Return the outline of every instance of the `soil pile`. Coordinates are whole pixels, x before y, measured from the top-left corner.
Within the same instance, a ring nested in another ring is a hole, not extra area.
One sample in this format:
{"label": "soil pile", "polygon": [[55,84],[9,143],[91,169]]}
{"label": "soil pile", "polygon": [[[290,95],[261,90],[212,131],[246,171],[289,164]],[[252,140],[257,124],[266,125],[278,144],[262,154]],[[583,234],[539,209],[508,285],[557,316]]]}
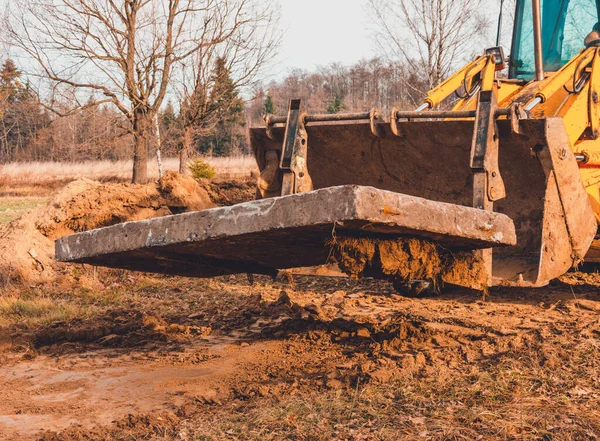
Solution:
{"label": "soil pile", "polygon": [[67,266],[54,262],[54,240],[66,235],[125,222],[206,209],[214,206],[207,191],[191,177],[169,172],[158,182],[144,185],[101,183],[87,179],[80,179],[69,184],[44,206],[38,208],[6,225],[0,227],[0,282],[6,283],[18,281],[32,284],[56,280],[60,274],[65,275]]}
{"label": "soil pile", "polygon": [[371,277],[392,281],[396,286],[400,287],[409,283],[414,280],[420,280],[432,282],[435,288],[444,282],[453,283],[468,284],[474,288],[479,288],[485,286],[485,274],[474,252],[453,253],[440,247],[429,241],[410,238],[403,238],[394,240],[365,238],[337,237],[330,242],[332,260],[335,260],[344,272],[354,278]]}

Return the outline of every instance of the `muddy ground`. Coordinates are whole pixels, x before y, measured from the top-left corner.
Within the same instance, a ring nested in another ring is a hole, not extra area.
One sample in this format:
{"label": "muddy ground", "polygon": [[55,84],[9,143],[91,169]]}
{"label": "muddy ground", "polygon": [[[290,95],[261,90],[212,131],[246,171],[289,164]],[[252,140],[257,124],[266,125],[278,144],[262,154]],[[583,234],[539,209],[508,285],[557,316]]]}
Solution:
{"label": "muddy ground", "polygon": [[[446,288],[440,296],[417,300],[400,296],[389,282],[289,275],[273,280],[263,277],[234,276],[203,280],[160,277],[74,265],[42,285],[0,277],[0,440],[498,440],[600,440],[600,275],[573,273],[540,290],[498,288],[486,293]],[[215,205],[231,205],[254,197],[254,182],[210,182],[204,188]],[[32,197],[31,189],[0,188],[0,198]],[[35,236],[43,223],[36,220],[17,245]],[[39,260],[41,248],[24,247],[25,254]],[[48,188],[34,197],[51,198]],[[14,258],[16,245],[5,254]]]}
{"label": "muddy ground", "polygon": [[275,281],[268,278],[239,276],[205,280],[149,277],[116,272],[108,288],[96,292],[79,288],[23,288],[11,291],[11,303],[0,304],[0,439],[30,440],[331,440],[597,440],[600,436],[600,276],[573,274],[543,290],[495,289],[488,294],[452,289],[435,298],[416,300],[398,296],[389,283],[295,276]]}

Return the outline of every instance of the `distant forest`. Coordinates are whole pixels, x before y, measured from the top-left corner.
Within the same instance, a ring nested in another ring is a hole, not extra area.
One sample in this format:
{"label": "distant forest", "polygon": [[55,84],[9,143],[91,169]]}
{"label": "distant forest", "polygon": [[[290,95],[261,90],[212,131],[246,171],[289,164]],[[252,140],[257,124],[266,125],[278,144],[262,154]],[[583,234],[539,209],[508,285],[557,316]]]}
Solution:
{"label": "distant forest", "polygon": [[304,98],[309,111],[315,113],[332,113],[362,111],[367,111],[375,107],[386,113],[393,107],[410,108],[418,106],[428,90],[427,85],[419,74],[401,63],[384,62],[380,57],[369,60],[364,60],[352,66],[347,67],[339,64],[333,64],[320,68],[315,72],[296,70],[279,82],[274,82],[259,90],[256,99],[249,104],[248,111],[250,120],[254,123],[258,123],[263,113],[286,114],[289,100],[295,98]]}
{"label": "distant forest", "polygon": [[[399,63],[387,63],[378,58],[347,67],[337,64],[319,68],[316,72],[296,70],[282,80],[257,87],[249,100],[242,100],[240,90],[231,88],[228,104],[221,111],[219,124],[197,138],[195,142],[196,153],[223,156],[250,153],[246,134],[248,126],[261,125],[265,113],[285,114],[290,98],[304,98],[309,111],[316,113],[331,113],[363,111],[376,107],[387,113],[392,107],[407,108],[415,107],[426,91],[426,85]],[[46,161],[113,160],[130,159],[133,146],[132,136],[126,129],[127,122],[120,112],[105,104],[93,105],[93,97],[89,98],[86,108],[71,115],[60,116],[41,105],[34,91],[22,79],[18,68],[10,58],[3,64],[0,75],[0,94],[1,98],[0,162],[27,161]],[[163,156],[177,156],[184,137],[181,113],[169,99],[159,114],[159,123]],[[224,72],[221,76],[222,83],[229,84],[228,73]],[[220,106],[218,100],[212,105]]]}

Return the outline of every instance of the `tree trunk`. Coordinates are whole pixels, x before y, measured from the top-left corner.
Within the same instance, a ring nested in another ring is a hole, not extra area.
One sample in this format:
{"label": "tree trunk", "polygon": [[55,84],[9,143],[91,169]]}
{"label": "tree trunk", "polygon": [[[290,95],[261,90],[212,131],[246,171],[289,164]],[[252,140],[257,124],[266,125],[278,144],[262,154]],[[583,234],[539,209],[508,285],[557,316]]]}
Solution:
{"label": "tree trunk", "polygon": [[140,110],[135,112],[134,117],[133,129],[134,131],[134,153],[133,168],[132,183],[140,184],[144,184],[148,182],[148,154],[150,143],[152,139],[152,116],[146,111]]}
{"label": "tree trunk", "polygon": [[158,115],[156,112],[153,119],[154,123],[154,131],[156,142],[156,151],[158,170],[158,175],[159,179],[162,179],[163,175],[162,153],[161,152],[162,145]]}
{"label": "tree trunk", "polygon": [[190,126],[187,126],[184,128],[183,143],[179,153],[180,158],[179,169],[179,173],[184,174],[189,174],[188,165],[190,152],[192,151],[193,145],[193,133],[194,129]]}

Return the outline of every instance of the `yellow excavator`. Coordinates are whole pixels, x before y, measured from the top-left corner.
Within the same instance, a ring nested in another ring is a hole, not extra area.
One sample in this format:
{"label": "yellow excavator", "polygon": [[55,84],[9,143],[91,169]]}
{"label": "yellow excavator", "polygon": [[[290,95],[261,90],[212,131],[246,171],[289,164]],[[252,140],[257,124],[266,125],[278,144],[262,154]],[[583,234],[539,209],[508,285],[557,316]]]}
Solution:
{"label": "yellow excavator", "polygon": [[251,143],[260,171],[255,202],[119,225],[81,233],[56,241],[57,260],[199,277],[238,273],[274,274],[282,269],[314,266],[334,262],[349,276],[386,278],[401,284],[421,280],[480,288],[493,285],[541,286],[584,262],[600,262],[600,242],[596,242],[600,212],[600,41],[593,38],[600,14],[600,0],[517,0],[511,53],[507,59],[499,45],[488,50],[428,93],[420,107],[413,111],[393,109],[389,118],[375,109],[356,114],[308,114],[301,99],[291,100],[287,116],[267,115],[264,127],[250,129]]}

